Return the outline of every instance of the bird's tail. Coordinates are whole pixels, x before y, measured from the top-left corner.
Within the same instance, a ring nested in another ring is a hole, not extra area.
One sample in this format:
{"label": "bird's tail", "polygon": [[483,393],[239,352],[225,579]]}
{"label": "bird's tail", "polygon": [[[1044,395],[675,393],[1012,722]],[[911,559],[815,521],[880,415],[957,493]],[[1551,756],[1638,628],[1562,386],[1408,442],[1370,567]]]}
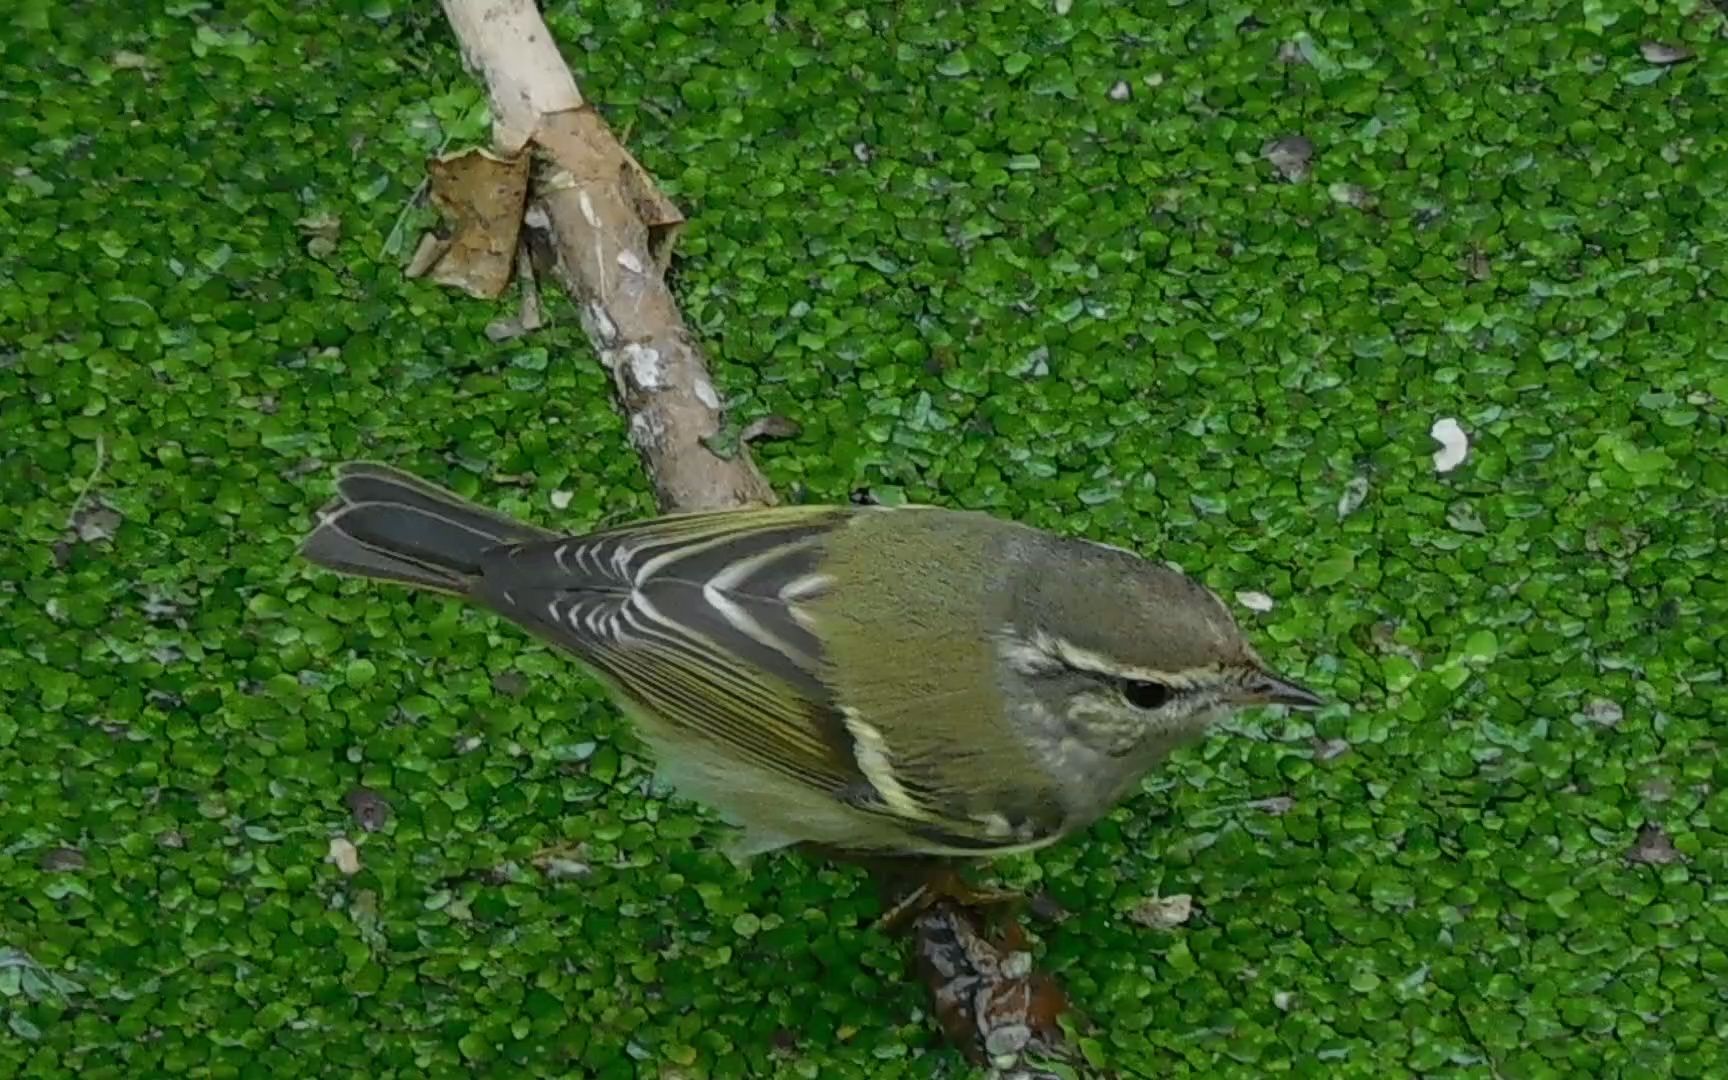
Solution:
{"label": "bird's tail", "polygon": [[337,497],[321,509],[317,526],[301,545],[300,554],[313,563],[342,574],[386,580],[465,596],[480,570],[482,553],[498,545],[543,539],[556,535],[477,505],[449,491],[397,469],[376,463],[350,462],[337,466]]}

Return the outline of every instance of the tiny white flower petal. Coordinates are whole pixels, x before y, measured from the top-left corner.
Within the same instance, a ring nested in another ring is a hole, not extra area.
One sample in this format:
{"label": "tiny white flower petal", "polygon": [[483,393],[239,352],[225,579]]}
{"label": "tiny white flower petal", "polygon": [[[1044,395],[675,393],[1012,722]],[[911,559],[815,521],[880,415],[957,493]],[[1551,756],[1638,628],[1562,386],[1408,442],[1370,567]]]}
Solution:
{"label": "tiny white flower petal", "polygon": [[1236,593],[1236,600],[1244,607],[1254,612],[1263,613],[1271,611],[1274,606],[1274,601],[1269,595],[1258,591],[1241,591]]}
{"label": "tiny white flower petal", "polygon": [[1193,895],[1184,893],[1165,897],[1151,897],[1141,900],[1128,914],[1128,918],[1139,925],[1155,929],[1168,930],[1186,923],[1193,914]]}
{"label": "tiny white flower petal", "polygon": [[1619,703],[1603,698],[1593,698],[1586,704],[1583,715],[1586,720],[1607,727],[1617,726],[1624,718],[1624,709]]}
{"label": "tiny white flower petal", "polygon": [[1469,438],[1455,419],[1448,417],[1436,421],[1431,429],[1431,435],[1442,447],[1433,453],[1433,462],[1435,470],[1442,473],[1451,471],[1463,463],[1468,454]]}
{"label": "tiny white flower petal", "polygon": [[351,876],[358,873],[362,867],[357,847],[345,837],[339,836],[331,838],[327,857],[343,875]]}
{"label": "tiny white flower petal", "polygon": [[1361,506],[1369,492],[1370,485],[1367,476],[1357,475],[1347,482],[1345,489],[1337,504],[1337,513],[1340,518],[1347,517]]}
{"label": "tiny white flower petal", "polygon": [[551,493],[550,500],[553,507],[558,510],[563,510],[568,508],[573,498],[573,492],[558,490]]}

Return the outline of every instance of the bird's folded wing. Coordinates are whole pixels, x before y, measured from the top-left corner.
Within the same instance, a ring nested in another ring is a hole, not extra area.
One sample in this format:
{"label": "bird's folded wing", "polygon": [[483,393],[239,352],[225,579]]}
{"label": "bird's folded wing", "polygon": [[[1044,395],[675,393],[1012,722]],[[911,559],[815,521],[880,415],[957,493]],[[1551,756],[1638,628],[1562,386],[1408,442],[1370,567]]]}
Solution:
{"label": "bird's folded wing", "polygon": [[818,673],[824,650],[802,605],[830,587],[819,568],[822,540],[854,511],[841,507],[778,507],[766,509],[677,515],[585,536],[536,542],[500,549],[485,565],[481,585],[491,605],[553,643],[577,655],[662,722],[715,744],[725,753],[842,799],[866,780],[859,768],[844,719]]}
{"label": "bird's folded wing", "polygon": [[836,699],[820,675],[826,656],[812,604],[834,586],[822,569],[823,540],[865,509],[838,507],[779,507],[766,509],[677,515],[584,536],[501,547],[485,564],[480,588],[495,608],[582,659],[662,723],[716,746],[724,754],[787,778],[872,816],[881,817],[944,848],[981,852],[1016,845],[995,820],[962,811],[975,800],[948,788],[946,769],[895,769],[893,748],[882,745],[878,728]]}

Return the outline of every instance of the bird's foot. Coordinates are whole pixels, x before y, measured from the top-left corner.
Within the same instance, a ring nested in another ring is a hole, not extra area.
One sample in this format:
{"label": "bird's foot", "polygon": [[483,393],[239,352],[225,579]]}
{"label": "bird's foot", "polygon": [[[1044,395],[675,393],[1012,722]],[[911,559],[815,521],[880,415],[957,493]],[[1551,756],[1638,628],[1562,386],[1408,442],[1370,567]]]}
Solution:
{"label": "bird's foot", "polygon": [[1025,901],[1025,895],[1019,891],[976,886],[965,879],[954,866],[945,863],[921,868],[909,890],[902,890],[875,924],[877,928],[890,933],[903,932],[920,916],[940,902],[975,911],[1005,911]]}

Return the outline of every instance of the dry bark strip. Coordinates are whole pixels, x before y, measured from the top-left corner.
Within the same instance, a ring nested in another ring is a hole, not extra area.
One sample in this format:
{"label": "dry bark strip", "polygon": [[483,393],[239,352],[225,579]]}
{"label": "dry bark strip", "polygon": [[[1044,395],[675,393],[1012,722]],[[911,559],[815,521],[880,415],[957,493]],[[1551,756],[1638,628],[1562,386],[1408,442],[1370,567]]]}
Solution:
{"label": "dry bark strip", "polygon": [[442,0],[468,66],[485,80],[492,104],[494,153],[506,158],[529,153],[536,163],[529,193],[529,219],[545,219],[556,256],[555,275],[577,304],[585,331],[613,375],[634,443],[654,484],[659,505],[668,512],[773,504],[777,499],[743,447],[723,458],[703,443],[723,431],[723,411],[703,354],[684,322],[664,276],[681,215],[583,97],[532,0]]}

